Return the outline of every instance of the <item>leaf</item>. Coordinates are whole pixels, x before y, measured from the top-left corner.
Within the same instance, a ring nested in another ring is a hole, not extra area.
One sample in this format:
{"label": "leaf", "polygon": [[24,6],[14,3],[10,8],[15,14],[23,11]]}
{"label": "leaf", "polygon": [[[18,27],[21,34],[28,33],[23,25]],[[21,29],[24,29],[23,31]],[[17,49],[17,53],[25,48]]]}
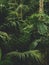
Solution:
{"label": "leaf", "polygon": [[7,33],[0,31],[0,39],[4,40],[2,41],[10,40],[10,38]]}
{"label": "leaf", "polygon": [[35,49],[37,47],[38,43],[41,39],[37,39],[39,40],[35,40],[35,41],[31,43],[30,48],[31,49]]}
{"label": "leaf", "polygon": [[44,55],[38,50],[33,50],[32,53],[35,58],[37,62],[41,62],[43,64]]}
{"label": "leaf", "polygon": [[26,33],[28,33],[32,30],[33,26],[34,25],[27,25],[24,29],[23,27],[23,31]]}
{"label": "leaf", "polygon": [[[26,62],[26,59],[30,60],[29,62],[34,61],[32,63],[37,61],[37,63],[41,63],[42,64],[43,63],[44,55],[42,53],[41,54],[39,50],[30,50],[25,52],[16,52],[16,51],[11,52],[6,55],[6,60],[9,60],[9,61],[12,60],[13,63],[15,62],[15,63],[18,63],[18,61],[17,62],[14,61],[19,59],[20,61],[25,61]],[[15,60],[13,59],[15,57]],[[30,59],[31,59],[31,60]],[[24,62],[23,63],[24,63]]]}
{"label": "leaf", "polygon": [[40,23],[36,26],[38,27],[38,32],[43,35],[47,33],[48,30],[46,25],[44,23]]}

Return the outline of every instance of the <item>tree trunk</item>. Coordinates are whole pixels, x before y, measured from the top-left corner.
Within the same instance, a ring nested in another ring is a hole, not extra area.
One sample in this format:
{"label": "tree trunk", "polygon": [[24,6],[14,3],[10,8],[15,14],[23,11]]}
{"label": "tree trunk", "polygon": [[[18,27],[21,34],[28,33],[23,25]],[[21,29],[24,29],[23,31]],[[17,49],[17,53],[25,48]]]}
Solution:
{"label": "tree trunk", "polygon": [[39,13],[43,13],[44,11],[44,3],[43,5],[44,0],[39,0]]}

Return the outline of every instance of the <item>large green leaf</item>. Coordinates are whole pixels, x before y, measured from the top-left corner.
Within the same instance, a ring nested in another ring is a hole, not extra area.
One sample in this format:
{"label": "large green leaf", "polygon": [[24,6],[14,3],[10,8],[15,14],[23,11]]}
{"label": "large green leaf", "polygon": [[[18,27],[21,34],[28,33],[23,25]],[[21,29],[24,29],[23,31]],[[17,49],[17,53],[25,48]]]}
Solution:
{"label": "large green leaf", "polygon": [[44,23],[40,23],[36,26],[38,27],[38,32],[43,35],[47,33],[48,30],[46,25]]}

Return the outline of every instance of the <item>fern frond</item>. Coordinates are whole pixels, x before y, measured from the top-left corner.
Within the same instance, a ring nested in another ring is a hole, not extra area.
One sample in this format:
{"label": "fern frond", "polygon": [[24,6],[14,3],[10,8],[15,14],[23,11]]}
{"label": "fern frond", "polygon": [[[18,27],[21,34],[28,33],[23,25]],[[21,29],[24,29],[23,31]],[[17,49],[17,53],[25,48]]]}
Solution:
{"label": "fern frond", "polygon": [[[35,62],[36,61],[37,63],[40,63],[43,64],[42,60],[43,62],[44,56],[40,52],[39,50],[27,51],[26,52],[16,52],[16,51],[11,52],[6,55],[6,59],[10,60],[11,59],[12,60],[13,59],[14,60],[14,56],[16,61],[19,59],[20,61],[28,61],[26,59],[30,60],[29,62],[31,62],[31,60]],[[30,60],[30,59],[32,59]]]}

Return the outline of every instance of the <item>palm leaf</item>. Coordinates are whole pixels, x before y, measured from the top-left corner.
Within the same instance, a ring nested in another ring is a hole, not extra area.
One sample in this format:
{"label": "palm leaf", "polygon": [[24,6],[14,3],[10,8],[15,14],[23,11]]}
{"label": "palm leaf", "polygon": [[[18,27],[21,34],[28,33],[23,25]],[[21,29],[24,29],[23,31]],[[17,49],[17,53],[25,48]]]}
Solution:
{"label": "palm leaf", "polygon": [[[10,60],[11,59],[12,60],[13,58],[14,61],[14,56],[16,61],[17,59],[18,60],[19,58],[20,61],[24,61],[24,59],[26,63],[26,58],[28,58],[28,60],[31,58],[33,62],[34,61],[35,63],[35,59],[37,63],[41,63],[42,65],[43,61],[42,63],[44,56],[38,51],[40,50],[34,50],[32,51],[22,52],[18,52],[14,51],[7,54],[6,56],[6,60]],[[31,59],[30,61],[28,62],[31,62]],[[13,60],[12,63],[13,62],[14,62]],[[18,62],[16,62],[16,63],[17,63]]]}

